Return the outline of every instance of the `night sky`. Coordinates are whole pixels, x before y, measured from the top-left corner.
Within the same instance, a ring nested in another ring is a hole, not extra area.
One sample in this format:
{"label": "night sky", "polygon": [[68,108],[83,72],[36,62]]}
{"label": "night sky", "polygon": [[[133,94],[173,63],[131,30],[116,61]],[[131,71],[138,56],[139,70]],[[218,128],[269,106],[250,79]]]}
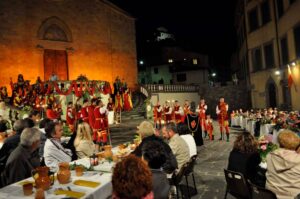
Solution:
{"label": "night sky", "polygon": [[236,47],[236,42],[234,24],[234,13],[236,0],[220,0],[216,1],[208,0],[188,0],[184,1],[156,0],[109,0],[129,13],[134,17],[137,18],[136,25],[137,43],[138,53],[143,48],[143,44],[151,34],[155,28],[162,26],[167,28],[169,32],[175,35],[176,40],[183,44],[185,46],[195,50],[209,55],[213,67],[220,68],[229,68],[231,56]]}

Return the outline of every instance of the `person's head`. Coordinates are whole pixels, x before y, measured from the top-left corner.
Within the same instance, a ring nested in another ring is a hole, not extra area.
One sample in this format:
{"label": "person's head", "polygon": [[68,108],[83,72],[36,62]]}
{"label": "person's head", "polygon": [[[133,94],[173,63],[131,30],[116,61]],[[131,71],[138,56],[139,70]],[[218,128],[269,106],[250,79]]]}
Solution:
{"label": "person's head", "polygon": [[138,128],[137,132],[141,137],[142,138],[148,137],[154,134],[155,132],[155,128],[154,130],[153,124],[147,121],[144,121],[140,123],[138,127],[137,125],[137,130]]}
{"label": "person's head", "polygon": [[91,129],[88,123],[84,122],[83,122],[78,125],[77,129],[76,140],[75,138],[74,144],[75,146],[78,145],[81,140],[87,140],[92,141],[91,134]]}
{"label": "person's head", "polygon": [[20,137],[20,143],[21,145],[29,148],[30,147],[32,152],[39,148],[40,144],[40,139],[41,135],[40,131],[36,128],[25,128],[22,133]]}
{"label": "person's head", "polygon": [[6,132],[7,128],[6,122],[2,120],[0,122],[0,133]]}
{"label": "person's head", "polygon": [[3,109],[3,111],[6,107],[5,102],[0,102],[0,109]]}
{"label": "person's head", "polygon": [[299,136],[295,133],[289,130],[283,130],[278,136],[278,140],[280,147],[285,149],[292,150],[296,150],[296,149],[299,145],[300,144],[300,140]]}
{"label": "person's head", "polygon": [[112,104],[113,100],[110,96],[109,101],[110,104],[111,102]]}
{"label": "person's head", "polygon": [[185,105],[188,106],[189,106],[189,101],[187,100],[185,100]]}
{"label": "person's head", "polygon": [[84,99],[83,102],[83,106],[87,106],[88,104],[88,99]]}
{"label": "person's head", "polygon": [[73,104],[71,100],[69,103],[68,101],[68,107],[73,107]]}
{"label": "person's head", "polygon": [[209,114],[206,115],[207,119],[211,119],[211,115]]}
{"label": "person's head", "polygon": [[190,105],[190,111],[194,113],[196,112],[196,104],[193,100]]}
{"label": "person's head", "polygon": [[40,121],[41,118],[40,113],[39,111],[35,110],[34,110],[30,112],[29,117],[31,119],[36,123]]}
{"label": "person's head", "polygon": [[47,138],[51,138],[60,139],[62,135],[63,131],[62,127],[60,123],[51,121],[51,122],[46,123],[45,128],[46,136]]}
{"label": "person's head", "polygon": [[152,175],[150,170],[145,161],[139,158],[134,155],[129,155],[124,159],[120,162],[117,163],[114,169],[112,179],[113,193],[117,198],[132,199],[140,199],[146,196],[151,192],[153,187],[152,184]]}
{"label": "person's head", "polygon": [[204,98],[203,100],[202,98],[200,101],[201,104],[204,104],[205,102]]}
{"label": "person's head", "polygon": [[184,135],[189,134],[188,126],[187,125],[183,123],[179,123],[178,125],[177,123],[177,130],[179,135]]}
{"label": "person's head", "polygon": [[247,132],[243,132],[238,136],[237,137],[234,143],[234,144],[233,148],[243,153],[253,153],[257,151],[258,144],[255,138],[251,133]]}
{"label": "person's head", "polygon": [[151,141],[153,142],[146,142],[142,147],[142,155],[143,159],[147,161],[148,165],[151,169],[160,169],[166,161],[166,156],[164,150],[164,148],[160,142],[156,141]]}
{"label": "person's head", "polygon": [[177,127],[175,123],[171,122],[172,123],[169,123],[165,126],[162,128],[163,137],[168,140],[174,136],[176,133],[177,135]]}
{"label": "person's head", "polygon": [[160,104],[159,99],[157,102],[158,107]]}
{"label": "person's head", "polygon": [[220,103],[224,103],[224,98],[222,96],[219,100]]}
{"label": "person's head", "polygon": [[43,127],[44,129],[47,123],[53,121],[47,118],[45,118],[42,120],[41,121],[39,124],[39,128],[41,128],[42,129]]}
{"label": "person's head", "polygon": [[179,106],[180,105],[178,101],[179,100],[175,100],[175,106]]}
{"label": "person's head", "polygon": [[33,120],[32,120],[29,118],[24,118],[26,119],[18,120],[16,121],[13,126],[14,132],[15,130],[17,134],[21,134],[24,129],[26,128],[30,128],[34,127],[34,123]]}

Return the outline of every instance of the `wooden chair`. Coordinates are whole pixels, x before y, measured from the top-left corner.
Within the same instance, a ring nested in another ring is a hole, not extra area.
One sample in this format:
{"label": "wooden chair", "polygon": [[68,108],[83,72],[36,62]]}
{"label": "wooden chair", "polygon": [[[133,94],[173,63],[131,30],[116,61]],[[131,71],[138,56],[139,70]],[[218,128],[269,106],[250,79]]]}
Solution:
{"label": "wooden chair", "polygon": [[276,194],[275,194],[271,191],[253,184],[249,179],[248,182],[248,183],[250,186],[252,199],[277,199]]}
{"label": "wooden chair", "polygon": [[233,196],[240,199],[251,199],[251,196],[249,186],[243,175],[241,173],[228,170],[224,169],[225,178],[227,183],[227,185],[225,194],[224,198],[226,199],[227,198],[227,194],[229,193]]}
{"label": "wooden chair", "polygon": [[186,182],[188,192],[188,196],[191,197],[190,189],[189,188],[188,177],[191,176],[192,176],[193,182],[195,193],[192,195],[196,195],[198,193],[197,190],[196,184],[195,182],[194,171],[194,167],[196,163],[197,155],[195,155],[191,157],[188,163],[187,169],[186,170],[184,174]]}

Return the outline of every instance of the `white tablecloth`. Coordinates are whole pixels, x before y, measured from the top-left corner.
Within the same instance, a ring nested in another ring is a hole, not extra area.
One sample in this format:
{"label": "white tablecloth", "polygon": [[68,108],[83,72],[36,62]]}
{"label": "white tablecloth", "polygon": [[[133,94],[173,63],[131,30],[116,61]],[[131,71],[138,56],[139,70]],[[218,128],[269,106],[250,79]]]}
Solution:
{"label": "white tablecloth", "polygon": [[260,126],[260,136],[264,135],[268,135],[269,133],[273,131],[273,127],[276,125],[273,124],[264,124]]}
{"label": "white tablecloth", "polygon": [[[45,192],[46,199],[56,199],[66,197],[63,195],[54,195],[55,189],[60,188],[67,190],[67,187],[71,187],[72,191],[84,192],[85,196],[81,198],[96,199],[105,199],[112,195],[112,186],[111,182],[112,174],[112,169],[116,163],[112,162],[103,161],[103,162],[93,168],[96,171],[91,171],[85,172],[83,176],[79,177],[76,176],[74,171],[71,171],[72,175],[71,176],[71,182],[65,185],[60,185],[56,179],[55,183],[49,190]],[[30,196],[24,196],[23,191],[22,185],[20,184],[24,181],[28,181],[33,182],[34,180],[31,176],[30,178],[23,180],[0,189],[0,199],[19,199],[34,198],[35,194],[34,193]],[[74,180],[79,180],[77,179],[87,180],[102,183],[98,187],[94,188],[79,186],[73,184]],[[81,164],[88,168],[90,166],[90,162],[89,158],[84,158],[74,161],[77,165]],[[115,154],[118,150],[118,147],[116,147],[112,150]]]}
{"label": "white tablecloth", "polygon": [[240,118],[236,117],[232,117],[231,120],[231,126],[233,127],[234,126],[238,126],[238,119]]}
{"label": "white tablecloth", "polygon": [[278,140],[277,138],[280,132],[284,130],[285,129],[279,129],[278,132],[275,128],[273,131],[272,143],[273,142],[275,144],[279,145]]}
{"label": "white tablecloth", "polygon": [[250,133],[254,135],[254,130],[256,121],[252,120],[247,120],[246,130],[250,132]]}

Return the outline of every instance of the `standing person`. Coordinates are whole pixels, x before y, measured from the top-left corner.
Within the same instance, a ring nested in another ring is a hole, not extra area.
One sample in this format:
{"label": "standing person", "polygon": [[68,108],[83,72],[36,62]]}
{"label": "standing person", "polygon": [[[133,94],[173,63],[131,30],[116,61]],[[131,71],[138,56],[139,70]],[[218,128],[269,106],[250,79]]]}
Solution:
{"label": "standing person", "polygon": [[110,125],[114,123],[114,113],[115,107],[113,101],[113,99],[111,98],[109,98],[109,101],[107,105],[108,115],[108,124]]}
{"label": "standing person", "polygon": [[167,124],[171,122],[172,120],[172,108],[170,106],[168,101],[165,102],[164,110],[165,120],[165,124]]}
{"label": "standing person", "polygon": [[74,131],[75,113],[75,109],[74,111],[73,103],[71,102],[69,102],[67,107],[66,122],[72,132]]}
{"label": "standing person", "polygon": [[88,101],[86,98],[83,102],[83,104],[81,108],[81,118],[83,121],[88,123],[89,122],[88,109]]}
{"label": "standing person", "polygon": [[201,99],[196,111],[198,112],[199,116],[200,123],[202,130],[203,132],[204,130],[204,136],[202,137],[206,138],[207,136],[207,132],[205,123],[206,117],[207,106],[204,99]]}
{"label": "standing person", "polygon": [[133,107],[132,104],[131,95],[128,91],[128,90],[129,89],[125,90],[124,95],[123,93],[124,107],[123,105],[124,111],[131,111]]}
{"label": "standing person", "polygon": [[122,96],[121,96],[119,92],[117,92],[117,94],[115,96],[115,107],[117,112],[121,112],[123,108]]}
{"label": "standing person", "polygon": [[188,100],[185,100],[184,107],[183,106],[184,114],[185,119],[186,117],[186,116],[190,111],[190,104]]}
{"label": "standing person", "polygon": [[160,130],[162,126],[161,125],[162,110],[162,106],[161,106],[159,101],[157,101],[157,103],[155,107],[154,108],[154,123],[157,129],[157,127],[159,125],[158,129],[159,128]]}
{"label": "standing person", "polygon": [[190,134],[192,134],[195,140],[197,146],[202,146],[203,144],[202,131],[201,126],[199,121],[199,117],[197,113],[196,112],[196,103],[191,101],[190,112],[187,116],[185,120],[185,124],[187,124]]}
{"label": "standing person", "polygon": [[95,120],[94,111],[96,104],[97,99],[96,98],[92,98],[90,104],[87,108],[88,114],[88,122],[91,128],[92,126],[93,128]]}
{"label": "standing person", "polygon": [[209,113],[206,117],[205,123],[207,132],[208,132],[209,138],[211,141],[214,140],[214,136],[213,131],[214,130],[213,125],[213,119],[212,121],[211,117]]}
{"label": "standing person", "polygon": [[184,113],[182,108],[177,100],[175,100],[174,111],[175,119],[175,123],[177,124],[182,122],[182,118],[184,117]]}
{"label": "standing person", "polygon": [[97,105],[94,110],[95,119],[93,137],[93,141],[99,144],[103,144],[107,143],[107,130],[108,126],[107,119],[108,112],[106,108],[105,106],[104,108],[103,102],[100,100],[99,99],[96,103]]}
{"label": "standing person", "polygon": [[221,136],[219,140],[223,140],[223,128],[225,129],[227,140],[228,143],[229,141],[229,129],[228,124],[229,126],[228,117],[228,107],[229,107],[227,103],[226,104],[223,97],[221,97],[219,101],[219,103],[216,108],[216,113],[218,117],[218,121],[220,126],[220,132]]}

